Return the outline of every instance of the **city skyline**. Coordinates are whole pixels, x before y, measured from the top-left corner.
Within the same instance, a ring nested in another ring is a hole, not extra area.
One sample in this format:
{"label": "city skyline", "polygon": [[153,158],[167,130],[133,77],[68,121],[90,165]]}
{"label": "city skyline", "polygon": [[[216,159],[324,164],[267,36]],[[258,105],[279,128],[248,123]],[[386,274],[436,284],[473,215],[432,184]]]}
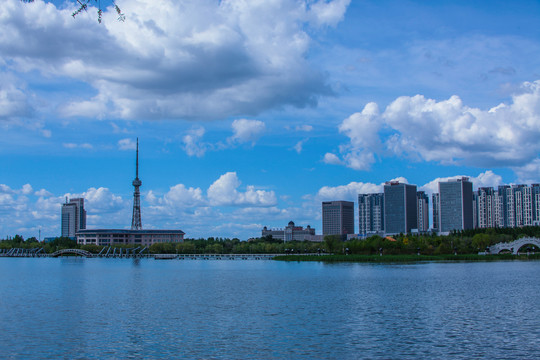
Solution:
{"label": "city skyline", "polygon": [[322,229],[320,202],[339,200],[358,202],[358,194],[382,192],[386,180],[414,184],[430,198],[439,181],[469,176],[475,188],[540,182],[540,68],[535,60],[540,54],[540,4],[534,1],[429,3],[418,1],[281,1],[266,3],[165,1],[158,9],[148,1],[118,2],[127,19],[120,23],[109,9],[103,12],[103,24],[98,24],[93,10],[73,18],[63,1],[24,3],[18,0],[7,0],[0,12],[0,26],[15,36],[0,38],[0,237],[16,235],[46,237],[60,235],[61,206],[65,198],[84,198],[88,228],[130,228],[133,206],[133,153],[139,136],[140,154],[142,223],[146,229],[181,228],[188,237],[237,237],[243,239],[258,235],[263,227],[281,227],[290,220]]}

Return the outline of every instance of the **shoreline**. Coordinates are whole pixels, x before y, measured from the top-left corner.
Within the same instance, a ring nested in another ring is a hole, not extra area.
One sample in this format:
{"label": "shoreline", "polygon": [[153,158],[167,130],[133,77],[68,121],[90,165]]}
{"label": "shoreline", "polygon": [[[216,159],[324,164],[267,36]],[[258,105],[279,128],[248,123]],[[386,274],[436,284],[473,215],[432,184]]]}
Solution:
{"label": "shoreline", "polygon": [[519,261],[540,260],[540,253],[527,255],[523,254],[518,255],[508,254],[478,255],[479,254],[463,254],[453,255],[449,254],[443,255],[357,255],[285,255],[277,256],[272,260],[283,261],[315,261],[332,263],[337,262],[379,263],[402,263],[425,262],[463,261],[478,262],[501,261]]}

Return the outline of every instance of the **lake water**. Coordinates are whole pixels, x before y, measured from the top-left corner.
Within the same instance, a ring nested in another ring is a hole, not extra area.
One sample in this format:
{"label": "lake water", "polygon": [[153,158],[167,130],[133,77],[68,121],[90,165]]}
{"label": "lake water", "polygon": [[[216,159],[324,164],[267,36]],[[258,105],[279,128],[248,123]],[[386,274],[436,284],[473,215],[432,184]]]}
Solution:
{"label": "lake water", "polygon": [[521,262],[385,264],[348,264],[292,263],[273,261],[218,261],[186,260],[158,261],[150,259],[16,258],[0,258],[0,358],[75,359],[164,358],[231,359],[362,359],[472,359],[539,359],[540,352],[540,261]]}

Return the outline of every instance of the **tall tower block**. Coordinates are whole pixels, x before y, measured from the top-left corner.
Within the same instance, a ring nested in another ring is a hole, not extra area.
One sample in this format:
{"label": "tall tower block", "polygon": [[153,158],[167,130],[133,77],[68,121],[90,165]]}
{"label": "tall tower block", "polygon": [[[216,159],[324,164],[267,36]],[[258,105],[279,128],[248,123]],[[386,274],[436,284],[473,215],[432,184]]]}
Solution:
{"label": "tall tower block", "polygon": [[142,230],[141,216],[140,195],[139,187],[143,184],[142,183],[138,176],[138,139],[137,137],[136,156],[136,177],[131,184],[135,187],[134,188],[133,212],[131,230]]}

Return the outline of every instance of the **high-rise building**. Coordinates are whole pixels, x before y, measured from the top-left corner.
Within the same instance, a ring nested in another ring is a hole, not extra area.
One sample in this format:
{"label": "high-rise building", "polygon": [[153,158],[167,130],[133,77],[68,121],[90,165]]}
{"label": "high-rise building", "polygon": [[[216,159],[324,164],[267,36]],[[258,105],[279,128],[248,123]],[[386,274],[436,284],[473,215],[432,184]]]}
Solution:
{"label": "high-rise building", "polygon": [[396,181],[387,182],[384,187],[384,228],[386,234],[410,233],[412,229],[416,229],[418,225],[417,216],[417,189],[416,185],[400,183]]}
{"label": "high-rise building", "polygon": [[365,235],[371,233],[375,233],[384,232],[384,193],[373,193],[371,194],[359,194],[358,197],[359,210],[358,208],[359,218],[359,234]]}
{"label": "high-rise building", "polygon": [[522,184],[518,185],[514,185],[512,186],[514,198],[515,218],[515,227],[532,226],[533,224],[533,206],[532,187]]}
{"label": "high-rise building", "polygon": [[344,201],[330,201],[326,202],[322,202],[322,219],[323,235],[341,235],[354,234],[354,202]]}
{"label": "high-rise building", "polygon": [[432,229],[437,232],[439,231],[439,223],[440,219],[439,215],[440,205],[440,197],[438,193],[433,193],[432,196]]}
{"label": "high-rise building", "polygon": [[74,238],[79,230],[86,228],[86,212],[84,208],[84,198],[74,198],[69,200],[68,202],[66,197],[66,203],[62,204],[61,215],[61,236],[64,237]]}
{"label": "high-rise building", "polygon": [[497,217],[498,215],[497,207],[498,201],[497,202],[498,195],[496,191],[491,187],[480,187],[477,191],[474,204],[476,217],[475,225],[479,228],[489,228],[498,227],[499,222]]}
{"label": "high-rise building", "polygon": [[472,184],[466,176],[459,179],[449,180],[445,182],[439,182],[439,191],[440,201],[439,205],[440,223],[440,227],[439,232],[446,233],[456,230],[473,229],[473,195]]}
{"label": "high-rise building", "polygon": [[[500,212],[499,223],[499,227],[513,227],[514,215],[513,217],[514,212],[510,209],[513,207],[513,197],[511,187],[508,185],[499,185],[497,191],[497,199],[498,211]],[[512,224],[509,224],[511,220]]]}
{"label": "high-rise building", "polygon": [[427,232],[429,229],[429,198],[427,194],[423,191],[417,191],[417,228],[419,232]]}
{"label": "high-rise building", "polygon": [[533,213],[534,213],[533,225],[538,226],[540,226],[540,184],[533,184],[531,185],[532,191]]}

